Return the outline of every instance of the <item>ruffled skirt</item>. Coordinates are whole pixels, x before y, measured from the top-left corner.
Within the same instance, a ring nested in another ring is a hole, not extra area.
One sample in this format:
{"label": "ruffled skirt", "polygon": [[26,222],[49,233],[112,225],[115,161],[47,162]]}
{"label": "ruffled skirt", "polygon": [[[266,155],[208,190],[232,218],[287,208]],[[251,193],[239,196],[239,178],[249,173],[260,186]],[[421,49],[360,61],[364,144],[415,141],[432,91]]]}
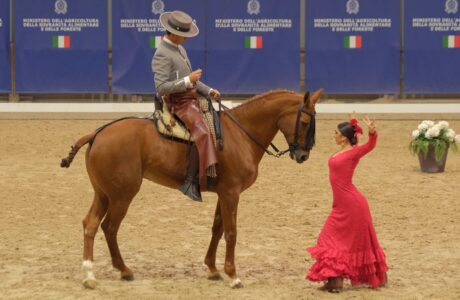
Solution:
{"label": "ruffled skirt", "polygon": [[385,255],[383,251],[379,246],[377,249],[369,249],[366,251],[349,253],[320,246],[319,245],[306,249],[316,260],[315,264],[310,269],[305,279],[313,281],[325,281],[329,278],[334,277],[340,277],[351,280],[352,285],[367,284],[374,288],[385,284],[385,275],[388,269],[385,259]]}

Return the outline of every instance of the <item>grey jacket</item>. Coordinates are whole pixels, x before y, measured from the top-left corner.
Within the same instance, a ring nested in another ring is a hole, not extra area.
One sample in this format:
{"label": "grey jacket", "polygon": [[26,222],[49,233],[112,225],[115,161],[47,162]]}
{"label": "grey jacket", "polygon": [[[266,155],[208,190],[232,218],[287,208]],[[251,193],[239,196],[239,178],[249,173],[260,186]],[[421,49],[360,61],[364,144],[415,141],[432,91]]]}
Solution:
{"label": "grey jacket", "polygon": [[[161,96],[174,93],[185,92],[187,88],[184,78],[192,72],[192,68],[185,49],[180,45],[177,47],[163,40],[157,48],[152,60],[152,69],[154,76],[155,85],[157,93]],[[204,96],[207,96],[211,88],[203,83],[199,81],[196,84],[197,92]]]}

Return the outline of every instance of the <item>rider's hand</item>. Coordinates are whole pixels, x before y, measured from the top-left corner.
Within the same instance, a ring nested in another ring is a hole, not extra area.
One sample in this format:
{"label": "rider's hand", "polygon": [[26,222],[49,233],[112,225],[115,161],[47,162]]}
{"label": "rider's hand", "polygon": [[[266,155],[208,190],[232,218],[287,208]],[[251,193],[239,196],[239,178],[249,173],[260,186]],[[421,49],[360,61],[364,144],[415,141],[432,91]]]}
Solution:
{"label": "rider's hand", "polygon": [[221,95],[219,91],[215,89],[211,89],[209,92],[210,97],[216,101],[220,101],[221,97]]}
{"label": "rider's hand", "polygon": [[196,82],[200,80],[202,74],[202,70],[200,69],[198,69],[194,71],[189,74],[189,77],[192,84],[196,84]]}

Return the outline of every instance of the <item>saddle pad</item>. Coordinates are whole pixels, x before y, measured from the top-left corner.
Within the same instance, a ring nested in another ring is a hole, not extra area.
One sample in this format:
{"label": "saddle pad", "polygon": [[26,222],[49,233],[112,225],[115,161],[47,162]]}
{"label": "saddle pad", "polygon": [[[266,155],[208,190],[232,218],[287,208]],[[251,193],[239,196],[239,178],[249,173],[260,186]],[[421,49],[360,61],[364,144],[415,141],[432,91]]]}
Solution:
{"label": "saddle pad", "polygon": [[[158,130],[161,134],[167,137],[173,137],[182,140],[186,142],[194,142],[189,131],[183,124],[180,120],[171,114],[166,104],[163,107],[163,111],[157,110],[154,113],[155,123]],[[208,126],[213,137],[214,142],[216,146],[216,135],[214,126],[214,122],[212,114],[209,110],[209,105],[207,99],[200,98],[199,100],[200,108],[203,118]],[[170,119],[174,119],[173,123]]]}
{"label": "saddle pad", "polygon": [[[163,106],[163,111],[157,110],[154,113],[154,117],[156,126],[159,133],[167,137],[174,137],[187,142],[192,142],[191,134],[180,121],[178,121],[170,112],[165,102]],[[175,121],[171,122],[172,118]]]}

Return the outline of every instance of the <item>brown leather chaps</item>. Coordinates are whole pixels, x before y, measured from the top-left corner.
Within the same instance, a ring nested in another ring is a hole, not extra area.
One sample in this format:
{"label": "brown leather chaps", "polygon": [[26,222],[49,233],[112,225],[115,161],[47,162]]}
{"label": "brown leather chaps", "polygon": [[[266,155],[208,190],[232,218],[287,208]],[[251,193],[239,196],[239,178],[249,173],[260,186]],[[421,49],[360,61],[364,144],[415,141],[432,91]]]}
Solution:
{"label": "brown leather chaps", "polygon": [[183,93],[170,94],[167,100],[172,114],[176,114],[189,130],[198,150],[200,163],[199,168],[199,175],[200,181],[205,178],[207,168],[212,165],[218,163],[216,149],[210,131],[201,114],[199,104],[196,93],[196,89],[190,89]]}

